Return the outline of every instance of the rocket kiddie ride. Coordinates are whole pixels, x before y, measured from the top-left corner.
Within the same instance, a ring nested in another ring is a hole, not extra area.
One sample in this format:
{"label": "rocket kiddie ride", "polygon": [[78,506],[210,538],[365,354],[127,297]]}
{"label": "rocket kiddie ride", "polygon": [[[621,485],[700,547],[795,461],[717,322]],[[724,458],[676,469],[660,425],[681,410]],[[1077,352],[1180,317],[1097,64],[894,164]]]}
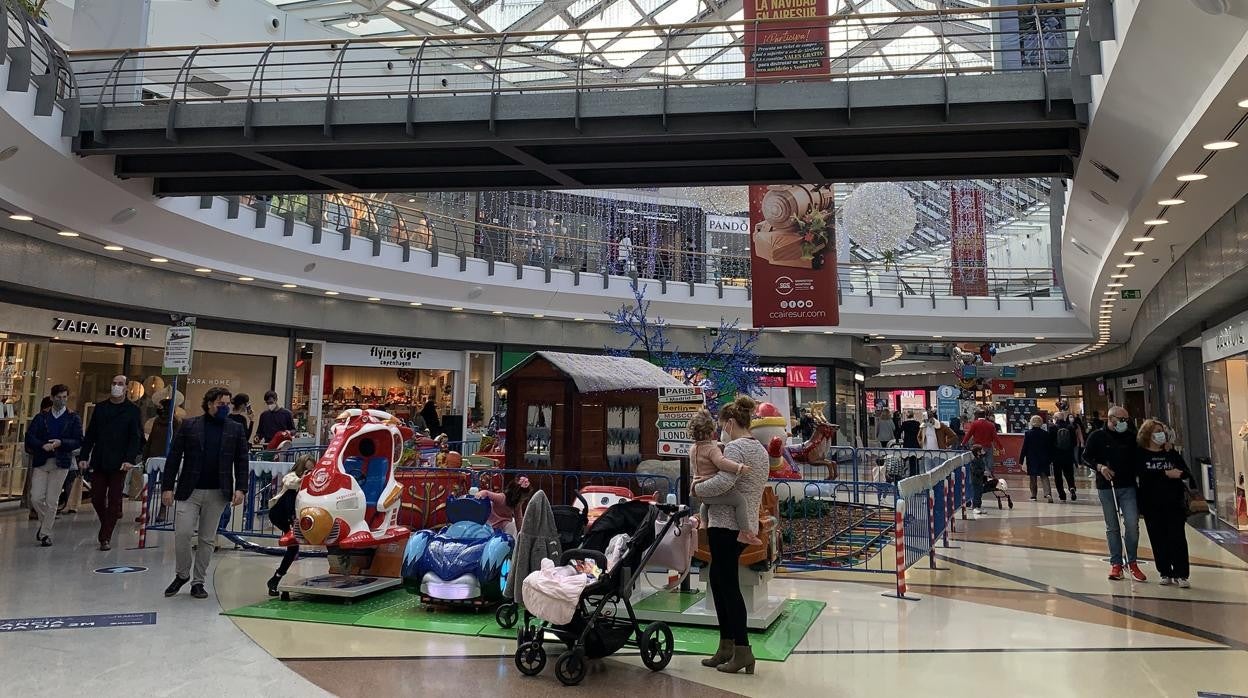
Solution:
{"label": "rocket kiddie ride", "polygon": [[402,461],[404,444],[412,435],[411,430],[389,414],[378,410],[351,409],[341,413],[331,430],[332,440],[315,467],[304,476],[295,503],[295,524],[293,530],[281,539],[280,545],[298,543],[325,547],[329,550],[330,574],[278,585],[285,599],[290,592],[353,598],[399,585],[403,550],[410,531],[397,524],[402,489],[393,474],[394,464]]}

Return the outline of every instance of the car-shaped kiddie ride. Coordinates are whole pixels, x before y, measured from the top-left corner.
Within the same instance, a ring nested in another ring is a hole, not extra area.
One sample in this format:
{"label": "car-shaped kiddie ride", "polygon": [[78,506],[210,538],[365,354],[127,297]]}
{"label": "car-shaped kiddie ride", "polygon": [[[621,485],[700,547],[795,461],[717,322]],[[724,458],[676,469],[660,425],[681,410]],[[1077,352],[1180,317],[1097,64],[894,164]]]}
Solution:
{"label": "car-shaped kiddie ride", "polygon": [[490,503],[470,495],[463,497],[451,497],[446,504],[447,520],[452,523],[436,532],[426,530],[418,531],[408,540],[402,564],[404,584],[410,593],[418,594],[427,608],[441,606],[493,607],[503,601],[507,566],[515,544],[512,536],[486,525],[490,512]]}

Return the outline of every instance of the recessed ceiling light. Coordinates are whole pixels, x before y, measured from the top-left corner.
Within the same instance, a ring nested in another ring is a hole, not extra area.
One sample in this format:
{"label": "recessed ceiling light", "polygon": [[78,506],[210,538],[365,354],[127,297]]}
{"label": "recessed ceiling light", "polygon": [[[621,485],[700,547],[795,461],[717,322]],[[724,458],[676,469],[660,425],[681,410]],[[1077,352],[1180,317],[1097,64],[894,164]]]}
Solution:
{"label": "recessed ceiling light", "polygon": [[1046,338],[1043,336],[1037,336],[1033,338],[1036,340],[1043,340]]}
{"label": "recessed ceiling light", "polygon": [[497,315],[503,315],[504,313],[505,312],[500,310],[499,310],[492,311],[492,314]]}
{"label": "recessed ceiling light", "polygon": [[1129,275],[1125,273],[1118,273],[1120,274],[1115,274],[1111,275],[1111,278],[1118,279],[1128,278]]}
{"label": "recessed ceiling light", "polygon": [[1125,285],[1119,282],[1113,282],[1115,283],[1111,283],[1107,284],[1107,288],[1119,288],[1124,286]]}
{"label": "recessed ceiling light", "polygon": [[377,302],[381,301],[381,297],[368,297],[367,300],[371,302]]}
{"label": "recessed ceiling light", "polygon": [[1120,263],[1116,265],[1118,268],[1125,269],[1133,268],[1136,266],[1132,263]]}
{"label": "recessed ceiling light", "polygon": [[783,333],[789,333],[792,331],[789,329],[781,329],[780,332]]}
{"label": "recessed ceiling light", "polygon": [[1164,199],[1157,201],[1158,205],[1165,206],[1175,206],[1185,204],[1186,202],[1185,200],[1177,198],[1172,198],[1168,199]]}
{"label": "recessed ceiling light", "polygon": [[16,221],[33,221],[33,217],[25,214],[19,214],[15,213],[10,215],[9,218]]}
{"label": "recessed ceiling light", "polygon": [[116,245],[106,245],[103,249],[107,251],[119,252],[124,251],[124,247]]}
{"label": "recessed ceiling light", "polygon": [[80,234],[76,232],[72,231],[64,230],[57,233],[59,236],[71,238],[75,238],[80,236]]}
{"label": "recessed ceiling light", "polygon": [[577,317],[579,318],[574,318],[574,321],[578,322],[582,322],[586,319],[585,318]]}
{"label": "recessed ceiling light", "polygon": [[533,317],[536,318],[541,319],[539,318],[543,318],[546,316],[543,314],[534,314]]}
{"label": "recessed ceiling light", "polygon": [[294,284],[286,283],[288,284],[282,284],[281,287],[284,288],[291,289],[298,288],[298,286]]}
{"label": "recessed ceiling light", "polygon": [[823,334],[828,335],[833,335],[836,333],[833,331],[824,331]]}
{"label": "recessed ceiling light", "polygon": [[452,306],[451,311],[457,312],[462,311],[465,309],[462,307],[453,307]]}
{"label": "recessed ceiling light", "polygon": [[1144,225],[1149,226],[1159,226],[1168,224],[1170,222],[1166,219],[1151,219],[1144,221]]}
{"label": "recessed ceiling light", "polygon": [[212,271],[211,269],[202,267],[198,267],[200,268],[195,268],[194,271],[198,273],[211,273]]}
{"label": "recessed ceiling light", "polygon": [[1129,257],[1140,256],[1144,254],[1142,251],[1128,251],[1123,254]]}
{"label": "recessed ceiling light", "polygon": [[1181,182],[1189,182],[1200,181],[1206,179],[1207,175],[1199,173],[1192,173],[1178,176],[1176,179]]}
{"label": "recessed ceiling light", "polygon": [[331,296],[335,296],[339,295],[339,292],[335,291],[326,291],[325,290],[324,295]]}
{"label": "recessed ceiling light", "polygon": [[703,325],[699,325],[694,329],[703,330],[707,329],[707,326]]}
{"label": "recessed ceiling light", "polygon": [[1141,237],[1136,237],[1132,239],[1133,242],[1140,243],[1144,243],[1151,242],[1155,240],[1155,238],[1150,236],[1139,236]]}
{"label": "recessed ceiling light", "polygon": [[1204,144],[1203,148],[1207,150],[1217,151],[1230,149],[1239,146],[1238,142],[1227,140],[1223,140]]}
{"label": "recessed ceiling light", "polygon": [[166,263],[169,261],[167,258],[159,257],[152,257],[149,261],[156,263]]}
{"label": "recessed ceiling light", "polygon": [[1237,104],[1238,107],[1248,109],[1248,99],[1240,100]]}
{"label": "recessed ceiling light", "polygon": [[1106,291],[1105,290],[1104,295],[1109,296],[1114,296],[1118,295],[1118,293],[1114,291]]}
{"label": "recessed ceiling light", "polygon": [[246,276],[241,276],[236,279],[241,282],[248,282],[256,280],[252,277]]}
{"label": "recessed ceiling light", "polygon": [[944,337],[941,335],[932,335],[932,338],[935,339],[940,339]]}

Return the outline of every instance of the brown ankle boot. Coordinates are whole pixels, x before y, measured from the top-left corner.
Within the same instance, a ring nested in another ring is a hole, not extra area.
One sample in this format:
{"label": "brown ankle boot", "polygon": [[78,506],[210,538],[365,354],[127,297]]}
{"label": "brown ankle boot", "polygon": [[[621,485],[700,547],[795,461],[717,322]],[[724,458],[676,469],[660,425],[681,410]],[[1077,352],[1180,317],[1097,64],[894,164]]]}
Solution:
{"label": "brown ankle boot", "polygon": [[734,642],[730,640],[721,639],[718,649],[714,655],[706,659],[700,660],[703,666],[714,668],[725,662],[729,661],[733,657],[734,651]]}
{"label": "brown ankle boot", "polygon": [[726,673],[736,673],[743,669],[748,674],[753,674],[755,669],[755,659],[752,652],[752,648],[748,645],[743,646],[735,646],[731,660],[717,666],[718,671]]}

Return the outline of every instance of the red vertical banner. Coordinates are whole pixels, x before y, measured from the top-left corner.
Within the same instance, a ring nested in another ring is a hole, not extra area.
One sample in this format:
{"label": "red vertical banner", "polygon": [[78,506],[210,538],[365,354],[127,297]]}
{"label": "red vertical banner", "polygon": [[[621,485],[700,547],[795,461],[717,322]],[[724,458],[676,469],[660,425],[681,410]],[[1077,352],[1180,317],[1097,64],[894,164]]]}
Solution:
{"label": "red vertical banner", "polygon": [[[752,185],[749,191],[753,290],[753,323],[755,327],[830,326],[840,324],[837,289],[833,188],[829,185],[806,184],[769,186]],[[828,0],[744,0],[745,35],[744,39],[745,75],[760,80],[786,80],[796,76],[825,76],[829,73]]]}
{"label": "red vertical banner", "polygon": [[988,296],[987,269],[987,252],[982,191],[976,188],[966,188],[952,187],[950,191],[951,241],[951,295],[974,296]]}

